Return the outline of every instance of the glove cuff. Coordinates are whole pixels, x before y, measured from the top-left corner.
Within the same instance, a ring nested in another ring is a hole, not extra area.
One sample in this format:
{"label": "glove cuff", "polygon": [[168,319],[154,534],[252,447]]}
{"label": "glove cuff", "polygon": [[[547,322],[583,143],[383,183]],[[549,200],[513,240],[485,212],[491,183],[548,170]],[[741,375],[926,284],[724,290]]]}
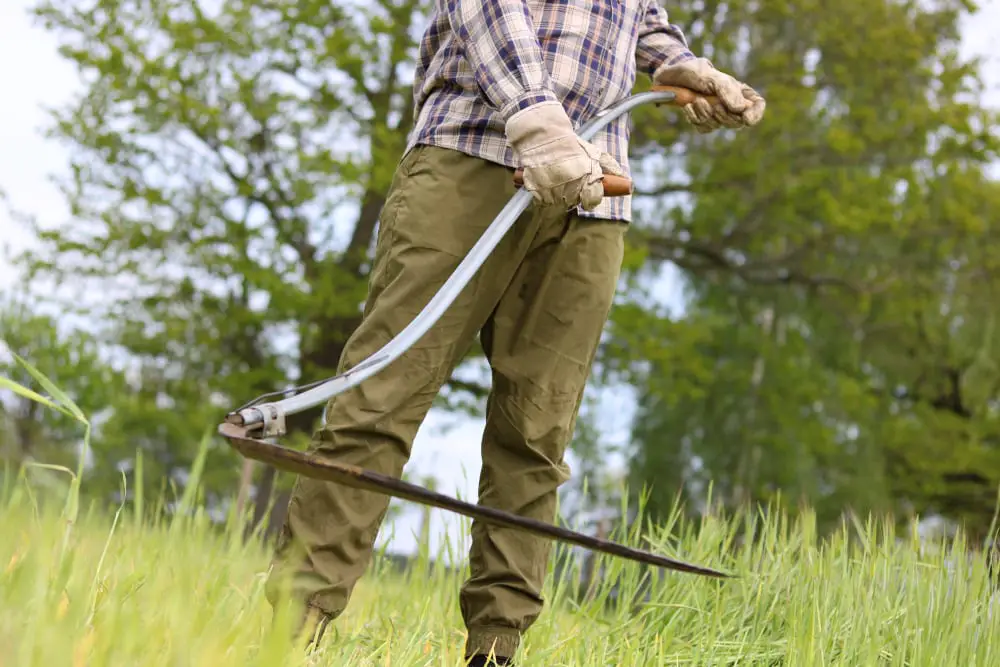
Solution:
{"label": "glove cuff", "polygon": [[699,57],[692,60],[687,60],[677,63],[664,62],[655,69],[652,77],[653,81],[661,85],[682,85],[686,82],[691,80],[692,75],[699,78],[718,72],[712,61],[704,57]]}
{"label": "glove cuff", "polygon": [[[578,140],[571,121],[560,102],[546,101],[529,107],[516,113],[506,122],[505,133],[509,143],[522,161],[525,167],[535,166],[544,152],[561,152],[567,150],[574,150]],[[559,150],[559,144],[566,145],[566,149]]]}

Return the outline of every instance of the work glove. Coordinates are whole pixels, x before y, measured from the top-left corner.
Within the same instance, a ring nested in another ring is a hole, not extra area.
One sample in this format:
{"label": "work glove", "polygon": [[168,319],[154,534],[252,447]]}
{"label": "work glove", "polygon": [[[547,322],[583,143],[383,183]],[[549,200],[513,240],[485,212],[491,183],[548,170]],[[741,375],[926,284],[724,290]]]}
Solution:
{"label": "work glove", "polygon": [[671,65],[663,64],[653,74],[653,84],[686,88],[705,95],[715,95],[722,103],[713,105],[702,98],[682,107],[687,119],[699,133],[707,133],[723,127],[738,128],[753,126],[761,121],[766,105],[765,100],[754,89],[731,76],[716,69],[708,59],[698,58]]}
{"label": "work glove", "polygon": [[587,210],[592,210],[600,204],[604,195],[602,178],[605,173],[624,177],[624,170],[611,156],[599,150],[592,144],[578,137],[567,114],[559,102],[552,101],[537,104],[515,113],[506,123],[506,134],[508,141],[522,163],[524,186],[538,202],[548,205],[558,205],[570,208],[580,205]]}

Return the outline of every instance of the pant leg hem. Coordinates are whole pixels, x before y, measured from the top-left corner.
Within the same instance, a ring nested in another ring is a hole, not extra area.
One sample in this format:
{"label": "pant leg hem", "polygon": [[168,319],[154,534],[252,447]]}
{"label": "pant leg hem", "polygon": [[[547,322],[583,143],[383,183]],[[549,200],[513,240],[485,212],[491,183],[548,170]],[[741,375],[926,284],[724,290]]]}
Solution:
{"label": "pant leg hem", "polygon": [[340,616],[343,610],[329,603],[328,596],[322,593],[309,595],[304,602],[305,609],[312,609],[324,615],[334,619]]}
{"label": "pant leg hem", "polygon": [[487,655],[492,654],[497,657],[511,658],[516,652],[520,644],[521,632],[508,627],[489,626],[469,629],[465,652],[467,658],[476,655]]}

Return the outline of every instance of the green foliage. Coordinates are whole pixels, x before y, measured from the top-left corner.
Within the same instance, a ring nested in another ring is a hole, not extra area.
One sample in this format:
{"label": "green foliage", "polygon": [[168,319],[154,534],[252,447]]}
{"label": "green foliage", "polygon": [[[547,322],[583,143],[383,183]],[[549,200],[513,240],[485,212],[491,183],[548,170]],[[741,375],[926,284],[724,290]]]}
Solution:
{"label": "green foliage", "polygon": [[[690,27],[694,48],[759,89],[769,102],[765,121],[752,131],[683,138],[652,177],[637,205],[644,213],[632,237],[649,259],[632,276],[633,285],[668,262],[683,269],[687,298],[684,315],[673,319],[642,302],[643,290],[635,288],[631,306],[617,310],[609,364],[643,386],[632,482],[652,485],[651,508],[668,506],[679,490],[696,510],[708,482],[714,483],[724,504],[771,500],[778,494],[816,506],[823,526],[832,526],[845,508],[938,514],[964,522],[980,537],[989,523],[1000,479],[1000,442],[995,437],[1000,380],[993,351],[997,342],[992,309],[997,290],[999,185],[984,173],[997,153],[996,114],[978,104],[978,65],[957,56],[958,22],[969,6],[959,0],[920,4],[894,1],[830,3],[793,0],[759,3],[677,3],[672,16]],[[650,111],[642,111],[639,151],[679,138],[674,127],[659,132]]]}
{"label": "green foliage", "polygon": [[[71,148],[70,177],[61,186],[73,220],[55,229],[36,228],[40,248],[24,261],[28,280],[58,284],[60,289],[43,295],[65,311],[83,315],[129,364],[129,393],[117,400],[105,432],[110,469],[142,449],[150,473],[169,480],[190,465],[205,427],[218,423],[225,412],[260,394],[333,374],[343,343],[357,322],[367,280],[367,258],[381,205],[413,115],[406,69],[414,54],[413,26],[426,2],[332,3],[327,1],[275,0],[208,3],[192,0],[46,0],[33,13],[59,40],[61,54],[76,67],[85,83],[83,93],[54,114],[51,136]],[[206,480],[214,491],[230,490],[236,479],[232,455],[213,449],[206,464]],[[319,414],[316,409],[290,424],[298,432],[309,432]]]}

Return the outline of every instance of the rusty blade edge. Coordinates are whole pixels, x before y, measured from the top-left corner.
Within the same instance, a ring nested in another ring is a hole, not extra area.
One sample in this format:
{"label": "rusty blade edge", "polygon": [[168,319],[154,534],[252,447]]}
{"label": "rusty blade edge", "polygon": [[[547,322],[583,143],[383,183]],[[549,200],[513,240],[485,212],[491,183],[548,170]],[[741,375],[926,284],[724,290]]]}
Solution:
{"label": "rusty blade edge", "polygon": [[327,460],[315,455],[260,441],[249,436],[245,427],[226,422],[219,425],[218,432],[243,456],[269,464],[279,469],[312,478],[336,483],[451,511],[490,524],[519,530],[604,553],[671,570],[718,578],[732,578],[732,575],[708,568],[686,563],[603,539],[590,536],[561,527],[496,509],[462,501],[392,477],[357,467]]}

